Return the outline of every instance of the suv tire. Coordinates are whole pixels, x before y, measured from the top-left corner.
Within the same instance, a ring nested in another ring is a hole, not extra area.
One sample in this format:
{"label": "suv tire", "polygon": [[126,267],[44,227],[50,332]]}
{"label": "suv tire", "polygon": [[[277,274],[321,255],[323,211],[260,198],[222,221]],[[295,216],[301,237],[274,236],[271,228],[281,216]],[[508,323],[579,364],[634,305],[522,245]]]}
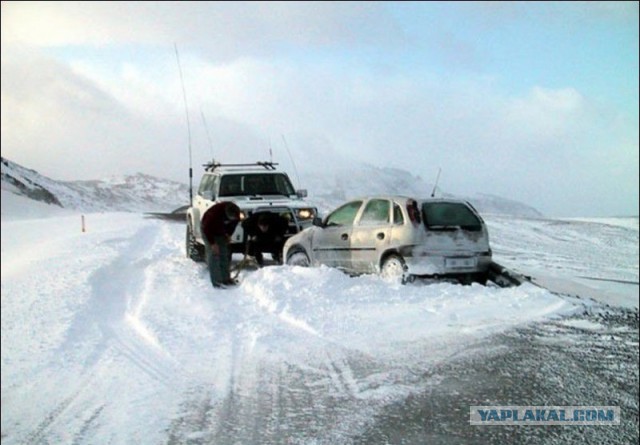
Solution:
{"label": "suv tire", "polygon": [[198,244],[193,233],[192,227],[190,223],[187,223],[185,247],[187,257],[196,262],[200,262],[204,261],[204,246]]}

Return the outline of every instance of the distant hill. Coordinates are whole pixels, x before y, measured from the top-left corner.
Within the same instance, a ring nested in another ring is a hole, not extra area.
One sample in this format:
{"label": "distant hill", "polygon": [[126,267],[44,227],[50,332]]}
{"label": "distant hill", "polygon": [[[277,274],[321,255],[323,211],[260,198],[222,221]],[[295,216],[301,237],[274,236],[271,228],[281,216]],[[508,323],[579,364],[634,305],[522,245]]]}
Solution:
{"label": "distant hill", "polygon": [[[2,190],[61,208],[86,211],[170,212],[188,204],[189,190],[186,184],[155,177],[141,173],[102,180],[80,181],[57,181],[2,157]],[[431,195],[433,185],[406,171],[393,168],[381,168],[361,163],[346,170],[338,170],[331,172],[316,172],[302,175],[302,186],[308,189],[310,202],[318,207],[322,215],[347,199],[374,194],[394,194],[425,198]],[[436,196],[468,199],[482,214],[512,215],[521,217],[538,218],[544,216],[534,208],[522,203],[486,194],[479,194],[468,197],[458,197],[437,189]]]}
{"label": "distant hill", "polygon": [[65,208],[86,211],[119,211],[142,212],[171,210],[188,202],[189,190],[187,185],[141,173],[102,180],[80,181],[56,181],[2,157],[1,174],[1,182],[2,190],[27,197],[34,200]]}

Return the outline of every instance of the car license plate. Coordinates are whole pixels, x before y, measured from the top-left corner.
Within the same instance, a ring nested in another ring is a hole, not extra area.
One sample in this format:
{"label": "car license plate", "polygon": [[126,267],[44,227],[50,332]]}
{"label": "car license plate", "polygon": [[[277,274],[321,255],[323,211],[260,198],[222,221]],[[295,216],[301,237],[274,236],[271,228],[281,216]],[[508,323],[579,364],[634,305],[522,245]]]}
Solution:
{"label": "car license plate", "polygon": [[469,258],[445,258],[445,266],[452,269],[467,268],[473,268],[477,266],[477,258],[473,257]]}

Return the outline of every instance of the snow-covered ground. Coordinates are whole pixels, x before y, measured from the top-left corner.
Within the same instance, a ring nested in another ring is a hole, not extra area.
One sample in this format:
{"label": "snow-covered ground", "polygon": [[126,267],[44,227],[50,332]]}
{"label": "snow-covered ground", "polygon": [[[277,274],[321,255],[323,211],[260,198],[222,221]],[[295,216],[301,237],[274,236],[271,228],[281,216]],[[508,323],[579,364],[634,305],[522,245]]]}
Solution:
{"label": "snow-covered ground", "polygon": [[[455,356],[481,356],[504,347],[491,339],[541,323],[573,323],[587,330],[602,327],[596,322],[568,318],[600,311],[601,305],[587,296],[634,308],[638,306],[638,224],[633,222],[516,220],[503,217],[487,218],[496,259],[505,265],[556,278],[570,295],[560,295],[533,284],[504,289],[493,286],[414,283],[404,286],[373,276],[349,277],[334,269],[275,266],[242,273],[239,287],[224,290],[212,289],[204,264],[191,262],[184,255],[184,225],[129,213],[98,213],[86,215],[86,232],[82,232],[80,214],[58,211],[47,215],[46,207],[31,208],[31,203],[17,198],[8,205],[2,192],[2,443],[90,444],[229,443],[352,443],[372,432],[391,407],[425,391],[425,374],[453,362]],[[430,376],[427,385],[438,385],[447,375]],[[597,285],[623,285],[598,293]],[[580,276],[618,281],[596,281]]]}
{"label": "snow-covered ground", "polygon": [[494,260],[513,269],[533,277],[534,281],[554,291],[591,298],[612,305],[634,308],[639,307],[639,230],[637,217],[620,218],[534,219],[489,215],[485,217],[489,228],[494,256]]}

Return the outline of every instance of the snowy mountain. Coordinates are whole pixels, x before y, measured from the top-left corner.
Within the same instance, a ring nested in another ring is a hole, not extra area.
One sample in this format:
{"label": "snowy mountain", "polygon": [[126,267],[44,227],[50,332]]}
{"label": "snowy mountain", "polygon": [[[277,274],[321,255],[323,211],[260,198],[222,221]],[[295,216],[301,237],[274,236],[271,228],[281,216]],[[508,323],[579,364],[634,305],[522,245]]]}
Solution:
{"label": "snowy mountain", "polygon": [[78,181],[56,181],[2,157],[1,183],[3,190],[35,200],[69,209],[88,211],[132,211],[139,212],[171,210],[188,202],[189,191],[186,185],[176,182],[151,176],[141,173],[110,178],[106,180]]}
{"label": "snowy mountain", "polygon": [[493,195],[481,193],[474,194],[476,195],[461,198],[466,200],[473,204],[480,213],[484,215],[489,214],[511,216],[516,216],[524,218],[542,218],[544,215],[536,209],[520,202]]}
{"label": "snowy mountain", "polygon": [[[188,203],[189,190],[187,185],[141,173],[104,180],[84,181],[57,181],[2,157],[2,190],[49,204],[71,209],[86,211],[131,211],[136,212],[171,211]],[[349,168],[303,174],[301,179],[302,187],[308,189],[310,201],[324,214],[346,200],[360,196],[375,194],[406,195],[424,199],[432,194],[433,185],[404,170],[393,168],[382,168],[360,163]],[[543,217],[539,211],[522,203],[487,194],[478,194],[470,197],[458,197],[470,201],[481,213],[536,218]],[[437,188],[436,197],[456,197]],[[293,180],[293,172],[288,172]]]}

